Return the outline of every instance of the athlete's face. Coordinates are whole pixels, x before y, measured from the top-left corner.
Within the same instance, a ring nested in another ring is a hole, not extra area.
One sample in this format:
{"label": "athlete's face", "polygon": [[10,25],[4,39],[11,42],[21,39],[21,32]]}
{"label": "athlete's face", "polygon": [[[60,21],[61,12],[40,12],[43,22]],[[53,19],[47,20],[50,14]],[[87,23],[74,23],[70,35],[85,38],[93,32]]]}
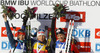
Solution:
{"label": "athlete's face", "polygon": [[57,37],[59,41],[63,42],[65,38],[65,35],[63,34],[58,34]]}
{"label": "athlete's face", "polygon": [[24,40],[25,39],[25,35],[20,34],[19,37],[18,35],[19,40]]}
{"label": "athlete's face", "polygon": [[44,42],[45,38],[45,36],[43,35],[39,35],[37,38],[39,41]]}

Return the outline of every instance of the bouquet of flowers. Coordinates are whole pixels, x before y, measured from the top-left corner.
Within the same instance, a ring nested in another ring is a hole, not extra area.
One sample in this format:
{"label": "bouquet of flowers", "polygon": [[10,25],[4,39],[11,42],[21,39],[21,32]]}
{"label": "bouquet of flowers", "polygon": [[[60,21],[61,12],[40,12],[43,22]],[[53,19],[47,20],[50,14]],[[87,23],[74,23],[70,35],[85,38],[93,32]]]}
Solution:
{"label": "bouquet of flowers", "polygon": [[10,6],[8,6],[2,5],[3,12],[1,13],[5,13],[9,18],[11,20],[15,17],[16,9],[14,7]]}
{"label": "bouquet of flowers", "polygon": [[23,25],[26,25],[26,23],[29,17],[31,19],[35,18],[36,14],[34,13],[36,12],[38,8],[36,7],[32,7],[34,8],[27,7],[27,8],[24,12],[25,17],[24,15],[23,20]]}
{"label": "bouquet of flowers", "polygon": [[54,9],[54,15],[58,17],[64,17],[66,14],[66,10],[68,10],[68,7],[67,9],[66,5],[61,4],[57,4],[53,6],[56,6],[52,9]]}
{"label": "bouquet of flowers", "polygon": [[25,17],[22,19],[26,19],[30,18],[31,19],[35,18],[35,14],[36,16],[35,12],[37,11],[37,7],[32,7],[34,8],[27,7],[27,8],[24,12]]}

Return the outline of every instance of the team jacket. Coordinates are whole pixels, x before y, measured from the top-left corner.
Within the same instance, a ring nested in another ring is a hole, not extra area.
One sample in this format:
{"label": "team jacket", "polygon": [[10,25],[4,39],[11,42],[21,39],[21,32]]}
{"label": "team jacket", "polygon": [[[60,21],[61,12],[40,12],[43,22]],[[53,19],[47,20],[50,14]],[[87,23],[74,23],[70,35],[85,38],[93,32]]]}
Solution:
{"label": "team jacket", "polygon": [[65,53],[65,49],[64,51],[65,47],[65,42],[61,42],[58,40],[57,39],[55,49],[55,53],[61,53],[59,52]]}
{"label": "team jacket", "polygon": [[[46,48],[46,44],[45,46],[46,43],[36,40],[32,38],[31,39],[31,43],[32,49],[32,53],[37,53],[37,48],[38,48],[39,53],[47,53]],[[23,28],[25,31],[26,26],[22,26],[22,30]],[[39,47],[37,47],[37,46],[38,46]],[[40,50],[41,51],[39,51],[39,50]]]}
{"label": "team jacket", "polygon": [[[16,47],[16,48],[14,52],[15,53],[21,53],[26,52],[26,49],[25,42],[19,40],[17,41],[15,40],[11,31],[8,21],[6,23],[5,21],[6,31],[7,29],[7,34],[9,41],[11,45],[11,53],[13,53],[13,51],[16,45]],[[16,44],[16,42],[17,43],[17,47]]]}
{"label": "team jacket", "polygon": [[[33,44],[33,52],[35,53],[46,53],[46,52],[45,49],[46,51],[46,46],[43,42],[37,41]],[[37,52],[37,51],[38,51],[39,52]]]}

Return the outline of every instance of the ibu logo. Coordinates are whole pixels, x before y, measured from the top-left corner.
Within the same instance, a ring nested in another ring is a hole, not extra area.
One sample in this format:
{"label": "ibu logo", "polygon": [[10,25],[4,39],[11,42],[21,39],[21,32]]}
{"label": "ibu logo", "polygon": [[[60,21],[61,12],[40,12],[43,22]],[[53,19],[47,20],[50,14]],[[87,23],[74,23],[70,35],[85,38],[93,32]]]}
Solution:
{"label": "ibu logo", "polygon": [[90,30],[88,29],[73,29],[73,31],[72,36],[79,37],[79,38],[83,38],[90,37]]}
{"label": "ibu logo", "polygon": [[1,49],[6,50],[10,49],[11,47],[10,42],[6,41],[2,41],[1,44]]}

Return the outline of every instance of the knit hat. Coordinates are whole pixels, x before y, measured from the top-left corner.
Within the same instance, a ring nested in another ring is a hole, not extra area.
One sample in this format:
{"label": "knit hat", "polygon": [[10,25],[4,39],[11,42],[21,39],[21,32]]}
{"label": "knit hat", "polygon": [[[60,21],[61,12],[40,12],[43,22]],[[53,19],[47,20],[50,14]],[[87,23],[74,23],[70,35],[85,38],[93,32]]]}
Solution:
{"label": "knit hat", "polygon": [[19,37],[20,34],[25,35],[25,31],[22,29],[19,29],[17,32]]}
{"label": "knit hat", "polygon": [[17,39],[18,40],[19,40],[18,36],[19,38],[19,34],[20,36],[21,34],[25,36],[25,31],[23,29],[19,29],[17,32],[17,36],[18,34]]}
{"label": "knit hat", "polygon": [[57,30],[56,28],[56,35],[60,34],[64,34],[65,36],[65,33],[63,29],[62,28],[58,28]]}
{"label": "knit hat", "polygon": [[45,31],[41,29],[39,31],[38,29],[37,36],[38,37],[40,35],[44,35],[45,37]]}

